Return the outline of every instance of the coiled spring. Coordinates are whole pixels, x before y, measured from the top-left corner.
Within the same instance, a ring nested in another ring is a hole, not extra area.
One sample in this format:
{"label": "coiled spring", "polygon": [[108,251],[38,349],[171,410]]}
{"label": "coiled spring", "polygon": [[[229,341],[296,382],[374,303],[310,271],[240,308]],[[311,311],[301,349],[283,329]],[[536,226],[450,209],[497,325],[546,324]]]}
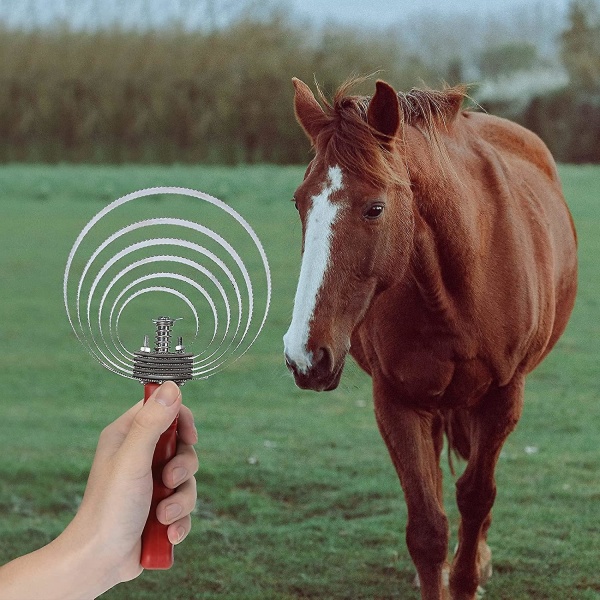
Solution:
{"label": "coiled spring", "polygon": [[162,353],[166,353],[170,352],[171,332],[175,319],[167,317],[159,317],[153,320],[156,326],[155,341],[155,352]]}

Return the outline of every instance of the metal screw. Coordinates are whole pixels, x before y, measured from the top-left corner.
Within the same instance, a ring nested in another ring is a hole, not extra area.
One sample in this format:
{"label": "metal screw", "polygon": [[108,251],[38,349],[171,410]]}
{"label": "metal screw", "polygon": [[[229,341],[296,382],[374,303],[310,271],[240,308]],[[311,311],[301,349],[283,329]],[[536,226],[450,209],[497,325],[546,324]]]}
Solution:
{"label": "metal screw", "polygon": [[140,352],[144,352],[148,353],[152,351],[151,350],[149,346],[149,336],[145,335],[147,336],[144,336],[144,341],[142,347],[140,348]]}

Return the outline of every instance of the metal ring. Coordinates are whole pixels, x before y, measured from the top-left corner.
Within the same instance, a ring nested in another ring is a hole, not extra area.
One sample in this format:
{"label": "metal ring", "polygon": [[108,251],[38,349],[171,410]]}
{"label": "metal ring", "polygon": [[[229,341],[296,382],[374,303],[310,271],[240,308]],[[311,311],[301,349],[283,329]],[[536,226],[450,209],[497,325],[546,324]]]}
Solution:
{"label": "metal ring", "polygon": [[[119,332],[120,321],[126,307],[137,298],[153,292],[170,294],[182,301],[189,308],[195,323],[195,342],[198,338],[200,319],[196,297],[209,307],[213,320],[212,337],[204,349],[194,349],[192,365],[193,379],[203,379],[221,370],[226,363],[238,359],[250,348],[264,327],[270,305],[272,289],[270,271],[266,255],[258,237],[246,220],[233,209],[218,199],[197,190],[175,187],[156,187],[136,191],[119,198],[97,213],[86,225],[76,239],[68,257],[63,280],[63,297],[69,322],[78,339],[98,361],[108,369],[125,377],[133,378],[134,349],[126,349]],[[119,228],[95,247],[80,273],[75,271],[74,264],[83,243],[88,243],[95,226],[101,221],[106,225],[106,220],[117,208],[141,198],[164,194],[183,196],[208,203],[223,211],[240,225],[260,256],[266,290],[264,310],[260,310],[257,324],[254,283],[246,266],[238,252],[222,235],[200,223],[172,216],[162,216],[138,221]],[[98,264],[99,258],[110,252],[111,244],[127,242],[128,236],[141,233],[147,234],[165,226],[176,227],[181,237],[152,237],[129,244]],[[189,252],[192,257],[169,253],[174,249]],[[189,268],[195,275],[178,273],[177,268]],[[212,250],[203,245],[203,238],[212,244]],[[223,258],[232,261],[235,271],[228,266]],[[140,252],[152,251],[150,256],[140,257]],[[222,305],[226,314],[220,319],[219,310]],[[94,302],[98,303],[96,316],[92,308]],[[196,280],[196,275],[207,283]],[[161,269],[148,272],[156,266]]]}

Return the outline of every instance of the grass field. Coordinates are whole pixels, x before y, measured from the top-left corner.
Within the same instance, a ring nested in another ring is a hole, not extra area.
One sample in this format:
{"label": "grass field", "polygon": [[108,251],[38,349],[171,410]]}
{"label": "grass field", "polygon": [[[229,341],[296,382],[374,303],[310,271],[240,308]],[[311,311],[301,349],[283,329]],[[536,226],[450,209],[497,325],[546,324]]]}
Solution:
{"label": "grass field", "polygon": [[[246,217],[263,241],[273,271],[274,301],[266,329],[248,355],[217,377],[185,386],[184,397],[199,423],[199,497],[192,534],[176,551],[176,564],[170,572],[150,572],[105,594],[108,600],[221,599],[259,600],[318,599],[409,599],[418,597],[411,585],[413,569],[404,541],[405,508],[397,479],[374,422],[369,379],[350,364],[337,391],[321,395],[296,389],[283,364],[281,339],[290,318],[299,262],[299,228],[290,199],[304,168],[258,167],[231,168],[18,166],[0,167],[0,348],[0,449],[0,563],[41,546],[58,534],[74,514],[83,491],[100,430],[141,396],[141,386],[105,371],[86,354],[71,333],[62,304],[62,275],[68,252],[80,228],[104,205],[124,193],[154,185],[178,185],[199,189],[225,200]],[[600,269],[600,167],[561,167],[566,195],[575,218],[580,238],[580,293],[570,326],[553,353],[528,380],[524,416],[506,445],[498,468],[498,495],[490,537],[495,569],[485,597],[496,600],[600,599],[600,493]],[[453,500],[453,481],[446,468],[446,505],[456,539],[457,512]]]}

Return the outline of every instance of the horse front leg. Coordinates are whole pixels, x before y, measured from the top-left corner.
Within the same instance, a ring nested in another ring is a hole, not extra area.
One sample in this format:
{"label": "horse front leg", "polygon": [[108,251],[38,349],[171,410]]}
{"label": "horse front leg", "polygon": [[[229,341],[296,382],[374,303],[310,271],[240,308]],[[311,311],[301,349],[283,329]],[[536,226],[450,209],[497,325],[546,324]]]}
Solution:
{"label": "horse front leg", "polygon": [[486,541],[488,529],[491,523],[491,512],[496,494],[496,488],[494,472],[501,449],[506,439],[516,425],[521,414],[523,400],[524,382],[521,378],[506,386],[490,391],[472,411],[471,446],[468,464],[463,474],[457,483],[457,502],[461,517],[459,532],[459,545],[453,562],[450,579],[450,588],[452,600],[474,600],[479,585],[484,583],[491,573],[491,553]]}
{"label": "horse front leg", "polygon": [[399,404],[393,394],[382,384],[374,382],[375,413],[379,428],[399,477],[405,496],[408,512],[408,521],[406,529],[406,540],[409,552],[417,570],[423,600],[446,600],[448,596],[447,581],[443,580],[447,572],[448,524],[441,500],[441,471],[439,466],[440,436],[439,418],[435,413],[413,410]]}

